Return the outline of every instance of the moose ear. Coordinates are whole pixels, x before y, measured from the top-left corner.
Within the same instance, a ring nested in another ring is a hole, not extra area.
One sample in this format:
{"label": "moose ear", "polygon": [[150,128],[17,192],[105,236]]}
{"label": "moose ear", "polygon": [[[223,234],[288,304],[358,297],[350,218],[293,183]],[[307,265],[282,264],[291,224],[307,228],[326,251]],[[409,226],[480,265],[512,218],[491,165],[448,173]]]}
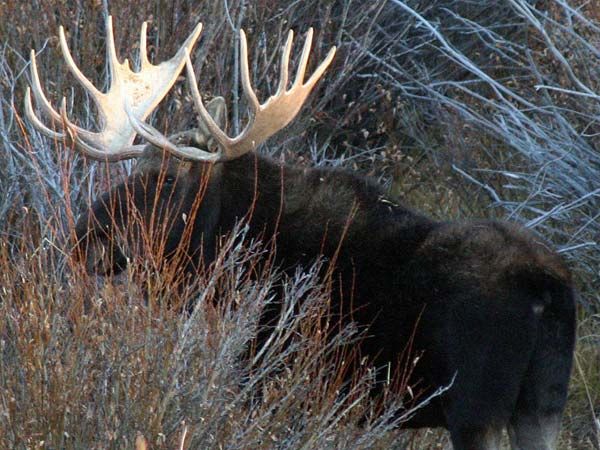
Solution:
{"label": "moose ear", "polygon": [[[183,137],[191,140],[199,148],[211,151],[215,151],[218,145],[217,142],[212,135],[206,123],[198,116],[198,128],[182,133]],[[222,97],[215,97],[205,105],[206,110],[216,123],[217,127],[225,131],[227,127],[227,107],[225,101]]]}
{"label": "moose ear", "polygon": [[227,130],[227,107],[225,101],[223,97],[218,96],[212,99],[206,106],[206,108],[210,115],[216,123],[221,130]]}

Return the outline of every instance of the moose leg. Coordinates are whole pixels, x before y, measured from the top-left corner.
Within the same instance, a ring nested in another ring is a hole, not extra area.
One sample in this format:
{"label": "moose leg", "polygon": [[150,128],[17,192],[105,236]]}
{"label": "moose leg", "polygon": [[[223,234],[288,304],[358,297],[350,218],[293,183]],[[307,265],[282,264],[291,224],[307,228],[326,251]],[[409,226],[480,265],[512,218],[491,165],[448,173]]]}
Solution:
{"label": "moose leg", "polygon": [[[547,350],[548,345],[541,351],[536,351],[527,375],[524,380],[515,410],[509,422],[508,428],[511,444],[513,450],[553,450],[557,448],[557,442],[560,428],[562,413],[566,401],[569,375],[570,371],[570,354],[561,355],[558,343],[554,348],[554,352]],[[546,334],[551,333],[546,329]]]}
{"label": "moose leg", "polygon": [[[499,450],[502,432],[512,416],[520,393],[522,380],[526,372],[534,344],[535,331],[525,320],[519,321],[523,315],[518,313],[506,313],[497,308],[472,307],[455,314],[461,318],[446,325],[445,340],[448,344],[447,365],[457,371],[454,380],[442,400],[447,424],[455,450]],[[471,300],[470,305],[494,305],[493,300]],[[441,386],[448,384],[438,381]]]}
{"label": "moose leg", "polygon": [[451,430],[451,436],[454,450],[499,450],[501,445],[502,432],[503,428],[502,426],[488,426],[490,427],[474,428],[464,428],[455,430]]}
{"label": "moose leg", "polygon": [[559,414],[544,416],[518,414],[511,422],[509,426],[509,433],[512,450],[556,450],[557,442],[560,427],[561,418]]}
{"label": "moose leg", "polygon": [[545,308],[541,315],[535,349],[526,375],[522,383],[516,407],[509,422],[509,434],[513,450],[555,450],[557,446],[562,414],[566,403],[572,360],[575,333],[574,309],[570,291],[556,289],[545,303]]}

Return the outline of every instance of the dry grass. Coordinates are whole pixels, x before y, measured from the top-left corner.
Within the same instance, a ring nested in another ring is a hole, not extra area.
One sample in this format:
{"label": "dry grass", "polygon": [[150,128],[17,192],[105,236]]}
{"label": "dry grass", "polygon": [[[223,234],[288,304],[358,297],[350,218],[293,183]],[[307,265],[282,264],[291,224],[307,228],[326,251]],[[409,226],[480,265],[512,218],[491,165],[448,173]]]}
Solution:
{"label": "dry grass", "polygon": [[[384,406],[373,403],[368,395],[373,377],[367,366],[347,384],[346,368],[352,363],[352,342],[359,338],[351,327],[334,333],[327,326],[329,292],[317,280],[318,265],[287,280],[267,266],[257,266],[263,251],[258,245],[250,248],[241,246],[239,236],[232,238],[211,267],[187,289],[177,289],[177,267],[173,264],[159,268],[135,263],[120,277],[101,279],[87,276],[71,258],[62,254],[69,242],[32,241],[29,236],[2,243],[0,254],[2,272],[0,398],[0,448],[133,448],[136,438],[140,447],[143,438],[154,448],[175,448],[185,431],[185,448],[373,448],[379,441],[394,442],[393,413],[406,411],[400,388],[388,396]],[[281,295],[283,315],[266,345],[252,351],[262,310],[273,302],[276,294]],[[182,312],[182,306],[191,296],[195,302],[189,312]]]}

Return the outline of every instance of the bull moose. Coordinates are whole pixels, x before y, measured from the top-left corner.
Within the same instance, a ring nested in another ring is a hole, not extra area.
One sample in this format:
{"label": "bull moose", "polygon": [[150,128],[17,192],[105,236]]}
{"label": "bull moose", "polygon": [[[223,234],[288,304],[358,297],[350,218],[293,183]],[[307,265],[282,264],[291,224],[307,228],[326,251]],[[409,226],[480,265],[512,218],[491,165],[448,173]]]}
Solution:
{"label": "bull moose", "polygon": [[[455,449],[499,449],[501,433],[507,427],[513,449],[534,450],[555,449],[571,371],[575,333],[574,291],[569,270],[556,252],[538,236],[515,224],[491,220],[457,222],[435,221],[389,197],[381,186],[366,178],[341,169],[295,167],[262,155],[254,150],[295,117],[334,57],[334,47],[306,81],[305,74],[311,49],[312,30],[308,31],[295,78],[288,89],[288,69],[293,36],[290,30],[282,55],[278,90],[261,105],[250,82],[246,36],[241,30],[241,82],[251,114],[241,134],[231,139],[226,133],[228,115],[224,99],[219,96],[204,106],[189,55],[201,31],[200,23],[172,59],[155,66],[146,57],[146,25],[141,26],[140,71],[132,71],[127,61],[119,63],[115,49],[111,18],[107,18],[107,40],[111,85],[107,93],[100,92],[80,73],[71,56],[61,26],[60,43],[67,66],[96,102],[100,118],[100,131],[91,133],[68,120],[64,100],[60,112],[53,108],[41,88],[34,51],[30,55],[32,84],[25,96],[26,115],[36,128],[52,138],[70,138],[86,157],[108,162],[132,158],[138,160],[129,178],[98,198],[77,222],[76,233],[88,272],[103,274],[122,270],[136,247],[119,241],[134,216],[166,225],[165,259],[182,245],[184,230],[189,230],[187,271],[192,272],[214,260],[221,237],[228,235],[240,221],[246,222],[247,238],[273,242],[271,256],[282,270],[292,272],[321,258],[329,262],[335,274],[331,300],[368,333],[358,345],[374,366],[398,370],[400,356],[409,344],[421,357],[410,379],[431,390],[450,387],[410,419],[406,427],[447,427]],[[185,65],[199,127],[166,137],[144,121],[170,89]],[[31,97],[32,90],[39,109],[53,121],[63,123],[65,133],[48,128],[35,114]],[[133,145],[137,134],[150,143]]]}

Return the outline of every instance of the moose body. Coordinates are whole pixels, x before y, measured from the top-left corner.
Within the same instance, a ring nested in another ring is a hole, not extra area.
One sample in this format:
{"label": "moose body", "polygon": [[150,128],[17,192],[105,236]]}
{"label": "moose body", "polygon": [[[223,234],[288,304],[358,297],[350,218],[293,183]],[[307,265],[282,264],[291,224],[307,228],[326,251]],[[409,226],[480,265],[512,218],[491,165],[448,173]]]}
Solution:
{"label": "moose body", "polygon": [[[136,215],[125,209],[133,207],[147,214],[155,204],[155,215],[176,199],[183,199],[176,211],[172,209],[171,228],[177,235],[163,251],[173,253],[193,204],[202,196],[190,235],[203,239],[192,239],[188,253],[195,255],[188,270],[210,262],[214,244],[241,220],[248,224],[247,238],[272,242],[277,266],[292,273],[322,257],[334,264],[337,287],[332,289],[334,300],[345,314],[367,330],[367,336],[360,344],[360,355],[368,356],[379,369],[390,364],[392,374],[403,369],[405,352],[420,356],[409,382],[424,396],[439,388],[451,385],[448,391],[417,413],[407,427],[444,426],[451,430],[455,448],[486,448],[473,445],[497,438],[503,425],[510,423],[516,435],[527,436],[536,442],[553,441],[566,399],[574,339],[574,300],[568,272],[558,256],[534,234],[509,223],[496,221],[436,222],[388,198],[383,189],[368,179],[340,170],[288,166],[254,152],[208,170],[205,163],[184,164],[151,146],[138,162],[139,173],[97,200],[77,224],[77,235],[86,246],[110,246],[110,238],[129,226],[126,220]],[[124,261],[123,255],[115,254],[112,264],[88,256],[88,268],[93,271],[119,270],[115,261]],[[127,198],[128,192],[139,192],[130,203],[113,200]],[[87,255],[98,255],[96,248],[86,248]]]}
{"label": "moose body", "polygon": [[[416,413],[406,427],[447,427],[455,449],[497,450],[503,428],[508,427],[513,449],[538,450],[555,448],[566,398],[575,336],[574,294],[569,272],[558,255],[535,234],[511,223],[495,221],[437,222],[388,197],[384,190],[371,180],[339,169],[306,168],[285,164],[254,152],[256,141],[252,126],[240,136],[251,138],[247,148],[240,137],[230,140],[219,132],[225,128],[227,114],[223,99],[217,98],[206,107],[198,103],[200,127],[167,139],[139,123],[141,118],[127,111],[135,130],[155,144],[127,150],[139,160],[130,178],[98,198],[77,224],[78,247],[90,272],[105,273],[121,270],[137,247],[123,240],[128,233],[134,242],[142,234],[131,230],[137,226],[158,227],[166,233],[163,255],[167,258],[184,248],[187,272],[193,274],[213,261],[222,237],[228,235],[241,220],[247,225],[246,239],[258,239],[270,243],[276,266],[289,273],[323,259],[336,286],[331,290],[333,309],[365,330],[365,338],[358,343],[360,356],[366,356],[384,377],[402,371],[408,353],[418,359],[408,383],[424,396],[447,386],[447,390]],[[253,106],[257,129],[269,123],[262,114],[269,105],[277,109],[286,94],[287,64],[284,57],[280,90],[268,103]],[[255,98],[243,69],[244,88],[250,103]],[[306,67],[305,48],[299,73]],[[289,41],[283,54],[289,58]],[[188,77],[194,78],[188,61]],[[96,155],[80,145],[91,156]]]}

